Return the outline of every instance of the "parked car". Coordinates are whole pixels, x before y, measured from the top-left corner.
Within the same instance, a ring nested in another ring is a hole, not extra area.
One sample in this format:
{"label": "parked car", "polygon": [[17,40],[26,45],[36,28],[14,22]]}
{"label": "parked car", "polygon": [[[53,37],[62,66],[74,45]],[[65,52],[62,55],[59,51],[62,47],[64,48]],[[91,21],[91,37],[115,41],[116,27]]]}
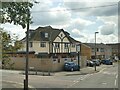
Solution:
{"label": "parked car", "polygon": [[93,67],[94,66],[94,62],[92,61],[87,61],[87,66]]}
{"label": "parked car", "polygon": [[67,71],[79,71],[80,70],[80,66],[73,62],[66,62],[64,65],[64,70]]}
{"label": "parked car", "polygon": [[94,66],[96,63],[96,66],[100,66],[100,61],[98,60],[91,60],[94,62]]}
{"label": "parked car", "polygon": [[104,64],[105,64],[105,60],[101,60],[101,63]]}
{"label": "parked car", "polygon": [[98,60],[101,66],[102,62],[101,60],[100,60]]}
{"label": "parked car", "polygon": [[105,60],[105,64],[108,65],[113,65],[113,61],[111,60]]}

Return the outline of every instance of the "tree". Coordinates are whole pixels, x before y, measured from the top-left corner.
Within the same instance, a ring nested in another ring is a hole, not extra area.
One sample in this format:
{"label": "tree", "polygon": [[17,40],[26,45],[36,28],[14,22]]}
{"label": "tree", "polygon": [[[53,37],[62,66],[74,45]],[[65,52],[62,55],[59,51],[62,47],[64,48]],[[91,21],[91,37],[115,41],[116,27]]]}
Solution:
{"label": "tree", "polygon": [[1,32],[1,39],[2,43],[1,41],[2,45],[2,68],[8,67],[6,66],[10,63],[10,59],[7,53],[10,51],[10,47],[9,49],[11,41],[10,39],[10,35],[6,32],[5,33],[2,29],[0,32]]}
{"label": "tree", "polygon": [[[1,46],[2,44],[1,48],[2,46],[2,65],[3,67],[1,68],[11,68],[14,64],[15,63],[11,62],[11,59],[9,57],[9,53],[11,53],[15,52],[22,47],[22,43],[21,45],[20,40],[19,42],[17,37],[13,37],[15,38],[13,39],[10,34],[5,31],[1,30],[0,31],[2,33],[0,33],[2,37],[1,36],[2,40],[1,39],[2,43]],[[15,44],[14,45],[14,43],[15,43]]]}
{"label": "tree", "polygon": [[[7,23],[5,22],[13,23],[15,25],[20,25],[24,28],[25,28],[29,20],[30,24],[31,22],[30,9],[32,8],[33,4],[28,2],[0,2],[1,5],[0,6],[2,6],[0,9],[0,23]],[[0,32],[1,32],[0,34],[3,34],[1,35],[2,37],[2,54],[3,52],[2,59],[2,64],[5,66],[9,64],[10,62],[9,56],[5,53],[7,53],[13,51],[17,51],[21,46],[20,42],[17,40],[15,41],[16,43],[14,47],[11,45],[13,42],[11,38],[10,34],[8,34],[8,33],[1,30]]]}
{"label": "tree", "polygon": [[[0,19],[1,23],[7,23],[5,22],[14,23],[14,25],[20,25],[24,28],[25,28],[28,20],[31,21],[31,18],[29,17],[28,16],[28,12],[30,14],[29,10],[30,12],[30,8],[32,8],[33,4],[28,2],[2,2],[1,5],[2,3],[1,12],[1,18],[0,16],[1,21]],[[33,22],[29,22],[31,23]]]}

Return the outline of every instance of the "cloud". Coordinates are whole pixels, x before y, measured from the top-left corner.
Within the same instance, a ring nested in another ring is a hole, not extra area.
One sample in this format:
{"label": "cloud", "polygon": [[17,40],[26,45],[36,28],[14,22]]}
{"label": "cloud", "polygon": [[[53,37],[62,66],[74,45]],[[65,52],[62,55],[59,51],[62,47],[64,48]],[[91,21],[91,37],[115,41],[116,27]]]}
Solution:
{"label": "cloud", "polygon": [[[118,5],[117,4],[119,3],[115,2],[109,2],[105,3],[107,2],[103,2],[101,3],[97,3],[97,4],[96,6],[96,2],[95,4],[93,3],[94,4],[93,7],[97,7],[98,5],[98,7],[98,8],[96,8],[90,9],[90,10],[87,14],[87,15],[100,16],[113,16],[118,14]],[[115,5],[113,6],[109,6],[110,5]],[[99,7],[100,6],[102,6],[104,7],[102,7]],[[104,6],[106,6],[108,7],[105,7]],[[91,2],[90,4],[92,4]]]}
{"label": "cloud", "polygon": [[[97,42],[109,42],[115,42],[117,41],[118,27],[117,22],[118,24],[117,11],[118,13],[117,9],[118,9],[117,5],[115,6],[108,7],[90,8],[86,9],[70,10],[71,9],[79,8],[92,7],[101,6],[105,5],[117,4],[115,0],[115,2],[106,0],[107,1],[99,0],[96,1],[92,0],[70,0],[59,0],[55,1],[47,0],[36,0],[41,3],[34,5],[32,11],[31,9],[33,23],[34,24],[30,25],[30,30],[31,28],[35,29],[40,26],[45,26],[50,25],[54,28],[63,29],[68,32],[69,32],[72,37],[82,42],[94,42],[94,33],[95,31],[99,31],[100,32],[97,36]],[[22,28],[18,26],[10,26],[7,24],[3,26],[6,27],[4,28],[10,31],[10,32],[15,33],[19,35],[19,38],[21,38],[25,36],[25,31],[27,30],[23,30],[21,33]]]}
{"label": "cloud", "polygon": [[73,29],[72,32],[72,36],[76,38],[83,38],[85,36],[81,34],[83,33],[81,32],[77,29]]}
{"label": "cloud", "polygon": [[[97,34],[96,41],[98,43],[106,43],[104,44],[109,43],[117,43],[118,41],[118,37],[112,34],[110,35],[105,35]],[[87,43],[94,43],[95,41],[94,33],[93,35],[92,33],[90,38],[89,36]],[[84,41],[83,40],[83,42],[84,42]]]}
{"label": "cloud", "polygon": [[[92,2],[91,0],[91,2],[87,0],[84,1],[82,1],[78,2],[80,1],[74,2],[64,2],[64,6],[67,8],[71,9],[71,12],[74,12],[80,16],[84,15],[85,16],[110,16],[117,15],[118,11],[118,4],[117,6],[118,2],[106,2],[108,1],[104,2],[106,1],[102,2],[104,1],[99,2],[95,1]],[[87,7],[94,7],[92,8],[85,8]],[[113,5],[115,6],[109,6],[107,5]],[[102,7],[100,6],[104,6],[103,7]],[[106,6],[108,7],[104,7],[105,6]],[[116,5],[114,5],[115,3]]]}
{"label": "cloud", "polygon": [[25,33],[26,29],[24,29],[19,25],[15,25],[7,23],[5,24],[1,24],[1,26],[3,29],[4,30],[11,34],[12,36],[14,34],[18,36],[19,39],[23,39],[21,38],[25,37]]}
{"label": "cloud", "polygon": [[95,22],[92,22],[92,21],[80,18],[75,18],[77,19],[71,19],[71,20],[66,28],[66,30],[73,31],[71,30],[77,29],[81,31],[83,31],[85,27],[87,27],[89,25],[93,24]]}
{"label": "cloud", "polygon": [[64,11],[66,8],[58,6],[56,7],[51,7],[49,4],[45,3],[44,4],[40,4],[39,6],[39,4],[34,6],[32,10],[33,24],[36,25],[61,25],[65,24],[69,22],[71,18],[71,13],[67,11]]}
{"label": "cloud", "polygon": [[112,34],[108,36],[103,35],[99,35],[98,39],[97,39],[99,43],[99,37],[101,40],[101,42],[106,43],[117,43],[118,41],[118,37]]}
{"label": "cloud", "polygon": [[114,33],[115,29],[115,25],[110,23],[106,23],[106,24],[100,27],[99,28],[100,33],[103,35],[109,35]]}

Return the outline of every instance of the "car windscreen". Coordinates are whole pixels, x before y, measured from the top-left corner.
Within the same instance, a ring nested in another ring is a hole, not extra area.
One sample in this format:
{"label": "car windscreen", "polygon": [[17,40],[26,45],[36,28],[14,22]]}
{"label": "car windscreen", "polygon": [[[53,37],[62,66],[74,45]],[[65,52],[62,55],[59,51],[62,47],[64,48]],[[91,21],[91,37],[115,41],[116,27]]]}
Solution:
{"label": "car windscreen", "polygon": [[75,63],[67,63],[64,65],[75,65]]}

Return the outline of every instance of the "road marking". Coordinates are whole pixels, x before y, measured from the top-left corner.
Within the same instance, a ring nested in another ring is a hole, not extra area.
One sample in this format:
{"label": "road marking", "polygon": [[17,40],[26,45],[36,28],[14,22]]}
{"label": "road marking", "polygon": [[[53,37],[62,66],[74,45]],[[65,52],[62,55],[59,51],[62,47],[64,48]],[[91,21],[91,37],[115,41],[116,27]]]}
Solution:
{"label": "road marking", "polygon": [[117,80],[115,80],[114,84],[116,87],[117,83]]}
{"label": "road marking", "polygon": [[116,80],[118,77],[118,73],[116,76]]}
{"label": "road marking", "polygon": [[108,83],[104,82],[102,84],[106,85]]}
{"label": "road marking", "polygon": [[[4,82],[11,83],[18,84],[22,86],[24,86],[24,84],[23,83],[13,82],[15,81],[11,81],[1,80]],[[28,85],[29,88],[33,88],[33,90],[36,90],[35,87]],[[18,87],[17,86],[17,88],[18,88]]]}
{"label": "road marking", "polygon": [[70,85],[66,87],[69,88],[81,81],[85,79],[90,76],[92,75],[90,74],[86,74],[88,75],[84,75],[83,77],[77,78],[79,79],[72,81],[74,82]]}
{"label": "road marking", "polygon": [[106,68],[104,68],[97,73],[99,73],[103,72]]}

